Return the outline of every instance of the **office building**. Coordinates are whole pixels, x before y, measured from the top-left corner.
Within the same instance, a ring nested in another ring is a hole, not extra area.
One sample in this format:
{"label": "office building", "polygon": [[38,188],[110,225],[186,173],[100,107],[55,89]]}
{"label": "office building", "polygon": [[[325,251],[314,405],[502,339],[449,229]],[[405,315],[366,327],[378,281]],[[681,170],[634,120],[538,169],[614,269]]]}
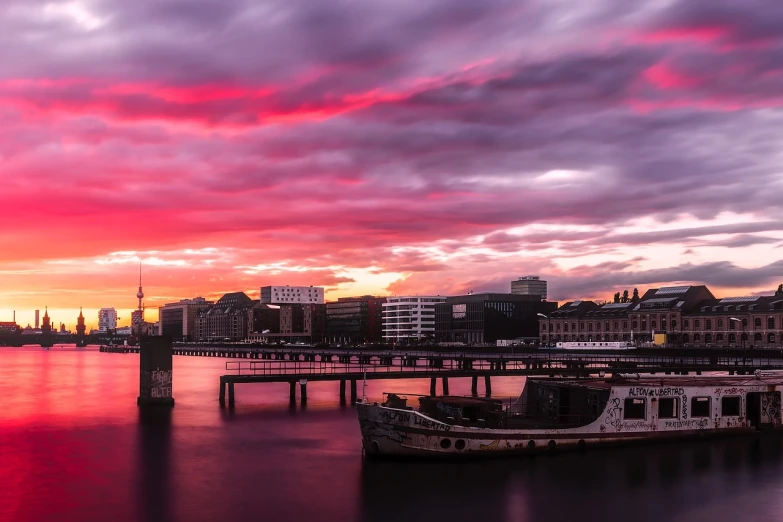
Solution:
{"label": "office building", "polygon": [[302,286],[287,286],[268,286],[260,288],[260,302],[263,304],[324,304],[324,287]]}
{"label": "office building", "polygon": [[104,333],[108,331],[113,331],[117,329],[117,314],[115,308],[101,308],[98,313],[98,328],[99,332]]}
{"label": "office building", "polygon": [[159,308],[160,328],[161,335],[169,336],[176,341],[183,341],[192,340],[196,338],[196,332],[195,319],[198,311],[213,305],[214,301],[209,301],[202,297],[197,297],[193,299],[185,299],[178,302],[166,304]]}
{"label": "office building", "polygon": [[557,302],[542,301],[538,295],[526,295],[482,293],[450,297],[443,303],[436,305],[436,338],[438,342],[454,342],[470,344],[495,344],[497,340],[529,339],[533,340],[538,338],[539,323],[537,313],[549,314],[557,309]]}
{"label": "office building", "polygon": [[547,300],[547,281],[541,280],[539,276],[530,275],[530,276],[519,277],[516,281],[511,281],[511,294],[518,295],[539,295],[541,300]]}
{"label": "office building", "polygon": [[435,332],[435,305],[446,301],[446,297],[438,296],[401,296],[386,298],[386,302],[382,304],[383,332],[384,340],[389,343],[401,343],[418,342],[422,340],[433,340]]}
{"label": "office building", "polygon": [[378,343],[383,342],[383,304],[387,299],[383,297],[363,296],[357,297],[340,298],[337,302],[326,303],[327,331],[327,337],[329,343],[348,344]]}
{"label": "office building", "polygon": [[326,304],[306,303],[308,304],[292,304],[280,305],[280,333],[276,337],[282,340],[308,342],[316,343],[324,341],[326,336]]}

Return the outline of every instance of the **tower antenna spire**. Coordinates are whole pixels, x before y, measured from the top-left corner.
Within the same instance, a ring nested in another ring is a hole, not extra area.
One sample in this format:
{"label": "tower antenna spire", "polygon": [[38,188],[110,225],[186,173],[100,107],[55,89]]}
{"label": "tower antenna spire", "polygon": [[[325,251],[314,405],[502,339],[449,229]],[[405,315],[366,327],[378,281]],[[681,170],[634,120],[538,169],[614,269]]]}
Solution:
{"label": "tower antenna spire", "polygon": [[140,259],[139,264],[139,286],[137,294],[138,302],[138,335],[140,339],[143,331],[143,300],[142,302],[144,296],[142,288],[142,263]]}

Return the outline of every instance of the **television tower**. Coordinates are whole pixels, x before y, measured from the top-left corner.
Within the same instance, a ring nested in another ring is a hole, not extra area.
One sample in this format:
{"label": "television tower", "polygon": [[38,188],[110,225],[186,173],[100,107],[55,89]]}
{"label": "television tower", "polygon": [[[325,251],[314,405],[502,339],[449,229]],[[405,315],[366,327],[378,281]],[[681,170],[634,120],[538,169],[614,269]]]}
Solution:
{"label": "television tower", "polygon": [[138,333],[140,339],[143,331],[143,324],[144,320],[143,315],[143,303],[142,301],[144,296],[142,288],[141,271],[142,266],[140,261],[139,270],[139,286],[138,291],[136,295],[138,299],[138,307],[139,327]]}

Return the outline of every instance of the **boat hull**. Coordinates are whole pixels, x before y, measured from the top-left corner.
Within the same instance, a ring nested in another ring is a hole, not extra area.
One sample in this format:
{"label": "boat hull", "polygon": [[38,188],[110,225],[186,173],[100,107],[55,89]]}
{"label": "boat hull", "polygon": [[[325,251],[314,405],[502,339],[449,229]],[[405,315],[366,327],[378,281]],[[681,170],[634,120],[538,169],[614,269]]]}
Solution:
{"label": "boat hull", "polygon": [[[405,404],[358,402],[357,407],[364,452],[371,456],[486,456],[511,453],[536,453],[548,451],[699,437],[750,434],[783,429],[781,418],[781,379],[758,376],[754,379],[737,377],[651,378],[610,382],[599,380],[573,382],[553,380],[530,381],[516,403],[510,407],[504,422],[463,422],[459,404],[447,398],[426,400],[424,409],[414,410]],[[558,412],[558,391],[566,386],[573,405],[581,390],[586,405],[591,403],[589,393],[605,391],[602,413],[587,418],[584,425],[542,423],[524,413],[528,410]],[[457,422],[444,422],[434,417],[445,412]],[[488,418],[494,413],[487,411]]]}
{"label": "boat hull", "polygon": [[514,454],[533,454],[557,451],[580,450],[597,447],[682,439],[724,436],[751,435],[759,432],[750,425],[737,425],[732,427],[667,430],[601,432],[600,428],[594,432],[581,430],[513,430],[470,428],[448,425],[429,418],[416,411],[394,409],[375,404],[357,403],[364,454],[369,457],[485,457]]}

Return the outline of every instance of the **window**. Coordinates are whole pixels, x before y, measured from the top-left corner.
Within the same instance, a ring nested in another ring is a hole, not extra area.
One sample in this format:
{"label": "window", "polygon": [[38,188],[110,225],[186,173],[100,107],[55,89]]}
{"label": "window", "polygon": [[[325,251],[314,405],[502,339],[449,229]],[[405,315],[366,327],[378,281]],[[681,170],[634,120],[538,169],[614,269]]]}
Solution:
{"label": "window", "polygon": [[633,329],[637,329],[638,327],[638,322],[636,321],[632,321],[632,327]]}
{"label": "window", "polygon": [[729,342],[731,343],[735,343],[736,341],[736,335],[734,334],[729,334]]}
{"label": "window", "polygon": [[767,321],[767,329],[774,329],[775,327],[775,323],[774,318],[770,317],[769,317]]}
{"label": "window", "polygon": [[700,328],[700,321],[699,319],[695,319],[694,322],[694,327],[696,328]]}
{"label": "window", "polygon": [[[583,330],[584,328],[584,322],[581,322],[580,325],[580,329]],[[574,328],[576,328],[576,323],[574,323]]]}
{"label": "window", "polygon": [[718,335],[717,333],[716,339],[719,343],[720,342],[724,341],[724,334],[720,333]]}
{"label": "window", "polygon": [[646,330],[647,329],[647,325],[646,321],[642,321],[641,324],[641,328],[642,330]]}
{"label": "window", "polygon": [[728,323],[729,329],[730,330],[735,330],[736,328],[736,322],[730,319]]}
{"label": "window", "polygon": [[691,400],[691,412],[690,416],[693,418],[702,417],[710,417],[710,397],[693,397]]}
{"label": "window", "polygon": [[712,328],[712,322],[710,319],[706,319],[708,320],[705,320],[705,327],[707,330],[711,330]]}
{"label": "window", "polygon": [[718,319],[717,321],[717,325],[718,329],[721,329],[725,326],[724,325],[723,319]]}
{"label": "window", "polygon": [[626,330],[628,329],[628,323],[627,321],[623,321],[623,329]]}
{"label": "window", "polygon": [[591,322],[589,323],[588,324],[588,331],[593,331],[593,323]]}
{"label": "window", "polygon": [[568,331],[568,323],[564,323],[563,327],[563,331],[566,332]]}
{"label": "window", "polygon": [[672,319],[671,322],[671,324],[672,328],[676,328],[677,327],[677,323],[676,319]]}
{"label": "window", "polygon": [[694,342],[699,342],[701,341],[701,337],[700,334],[696,333],[693,337]]}
{"label": "window", "polygon": [[619,323],[620,322],[616,321],[614,323],[614,328],[615,330],[619,329]]}
{"label": "window", "polygon": [[663,398],[658,401],[658,417],[661,419],[674,419],[679,418],[679,398]]}
{"label": "window", "polygon": [[656,321],[652,321],[651,324],[652,329],[656,329],[657,327],[657,323]]}
{"label": "window", "polygon": [[759,329],[761,328],[761,318],[758,318],[758,317],[754,319],[754,328]]}
{"label": "window", "polygon": [[683,322],[683,326],[686,328],[689,328],[690,324],[689,325],[689,320],[685,319]]}
{"label": "window", "polygon": [[747,318],[743,318],[742,320],[742,324],[743,328],[746,328],[748,325],[748,320]]}
{"label": "window", "polygon": [[640,398],[626,398],[624,402],[624,419],[629,420],[646,420],[646,399]]}
{"label": "window", "polygon": [[732,396],[723,396],[721,402],[721,410],[722,416],[729,416],[736,417],[740,416],[740,397]]}
{"label": "window", "polygon": [[661,329],[666,331],[667,327],[666,319],[661,319]]}
{"label": "window", "polygon": [[705,343],[712,343],[712,334],[708,333],[709,334],[705,334]]}

